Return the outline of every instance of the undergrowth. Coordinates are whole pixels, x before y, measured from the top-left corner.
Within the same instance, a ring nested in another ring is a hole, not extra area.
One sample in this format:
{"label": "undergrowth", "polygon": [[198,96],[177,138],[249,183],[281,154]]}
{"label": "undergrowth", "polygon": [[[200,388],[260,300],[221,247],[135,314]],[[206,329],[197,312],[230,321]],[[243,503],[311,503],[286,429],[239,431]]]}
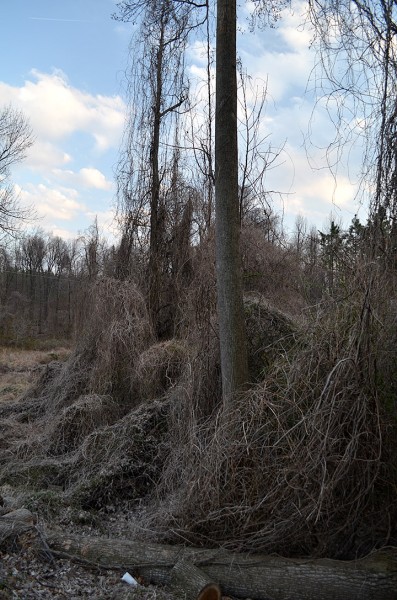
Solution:
{"label": "undergrowth", "polygon": [[19,402],[0,406],[1,430],[0,482],[51,494],[54,485],[66,503],[97,510],[127,500],[145,507],[140,527],[162,540],[182,540],[201,545],[221,545],[240,550],[277,552],[286,556],[307,555],[342,557],[361,556],[376,547],[395,541],[397,475],[396,470],[396,323],[394,278],[364,264],[341,284],[337,292],[293,318],[270,305],[260,293],[247,295],[246,306],[252,385],[237,397],[227,411],[222,407],[216,315],[212,303],[200,310],[199,301],[205,302],[204,279],[193,283],[180,300],[180,333],[163,342],[155,339],[143,296],[134,283],[106,278],[95,285],[87,313],[81,318],[85,325],[78,345],[66,363],[50,363],[36,385]]}

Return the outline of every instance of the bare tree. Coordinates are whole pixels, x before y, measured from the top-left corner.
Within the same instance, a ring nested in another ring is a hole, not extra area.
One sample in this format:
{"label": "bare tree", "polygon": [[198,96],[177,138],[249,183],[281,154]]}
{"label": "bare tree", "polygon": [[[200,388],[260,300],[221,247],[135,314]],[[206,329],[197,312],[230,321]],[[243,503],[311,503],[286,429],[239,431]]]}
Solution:
{"label": "bare tree", "polygon": [[[269,225],[269,217],[274,217],[270,201],[275,192],[265,188],[266,175],[270,169],[275,168],[277,159],[283,148],[273,148],[269,139],[270,133],[263,133],[263,116],[266,108],[267,90],[267,82],[259,81],[253,81],[243,69],[241,64],[238,64],[239,87],[238,92],[238,126],[239,148],[239,205],[241,223],[248,222],[253,224],[262,213],[261,221],[266,221]],[[250,102],[247,96],[252,97]]]}
{"label": "bare tree", "polygon": [[26,276],[29,282],[28,290],[29,306],[29,316],[32,324],[35,316],[35,307],[38,307],[37,323],[38,325],[38,332],[42,334],[43,305],[42,301],[43,291],[43,281],[44,263],[46,255],[46,244],[43,236],[43,232],[39,231],[33,234],[25,236],[22,241],[21,247],[23,266]]}
{"label": "bare tree", "polygon": [[299,214],[295,217],[294,229],[292,239],[292,245],[298,257],[302,258],[304,252],[307,239],[307,227],[308,229],[307,219],[303,215]]}
{"label": "bare tree", "polygon": [[[135,55],[135,65],[139,65],[139,71],[134,71],[134,109],[138,104],[141,110],[132,117],[127,133],[127,151],[120,164],[119,185],[128,225],[138,241],[145,240],[145,232],[149,232],[149,302],[154,323],[160,308],[159,289],[161,258],[164,254],[165,224],[168,218],[165,204],[167,177],[167,150],[171,143],[164,143],[164,125],[177,115],[185,99],[183,92],[183,52],[188,32],[201,21],[195,17],[198,8],[205,8],[203,19],[207,24],[208,35],[209,2],[200,2],[173,0],[152,0],[144,5],[136,0],[118,3],[120,19],[127,21],[140,20],[140,54]],[[212,134],[209,128],[202,145],[193,139],[193,151],[204,157],[202,173],[209,185],[206,222],[208,228],[211,223],[212,215],[211,187],[215,179],[218,301],[223,387],[226,402],[248,379],[239,241],[240,233],[240,203],[248,185],[252,188],[261,178],[262,173],[254,173],[245,162],[243,169],[243,188],[239,197],[238,174],[236,45],[236,26],[237,12],[236,1],[217,0],[216,92],[215,123],[215,170],[212,158]],[[280,0],[255,3],[255,14],[259,19],[277,17],[279,9],[287,3]],[[246,156],[259,153],[258,128],[251,119],[246,126]],[[208,109],[212,115],[211,87],[208,83]],[[131,246],[132,233],[125,241],[125,247]],[[177,119],[174,124],[168,131],[177,130]],[[255,107],[260,114],[262,105]],[[208,80],[211,75],[208,67]]]}
{"label": "bare tree", "polygon": [[214,161],[214,119],[215,91],[214,87],[215,75],[214,69],[215,57],[213,41],[215,33],[215,24],[210,12],[210,2],[206,2],[205,10],[205,37],[202,43],[202,54],[206,58],[205,77],[197,82],[196,89],[191,90],[192,96],[189,107],[190,129],[189,143],[194,157],[194,168],[196,187],[201,189],[200,200],[195,212],[195,220],[198,226],[199,239],[204,239],[208,234],[213,224],[214,216],[214,188],[215,184]]}
{"label": "bare tree", "polygon": [[[240,249],[240,201],[238,187],[237,94],[237,72],[236,31],[237,11],[236,0],[217,0],[216,69],[215,149],[216,242],[216,262],[221,355],[223,398],[226,405],[231,401],[233,394],[244,386],[248,379],[247,355],[246,348]],[[254,4],[254,18],[270,21],[278,18],[281,8],[289,2],[281,0],[257,0]],[[246,156],[256,145],[257,139],[254,125],[252,129],[248,118],[246,133]],[[249,175],[248,165],[242,170],[247,179]],[[252,148],[251,140],[255,141]],[[243,188],[248,184],[244,181]]]}
{"label": "bare tree", "polygon": [[172,187],[175,155],[169,143],[177,129],[179,111],[187,99],[187,86],[184,69],[184,52],[189,26],[190,6],[180,6],[171,0],[152,0],[143,7],[141,2],[124,2],[119,5],[120,13],[118,18],[129,21],[142,16],[137,43],[133,46],[139,53],[135,54],[131,77],[132,83],[131,98],[135,114],[131,114],[127,129],[126,150],[119,167],[119,198],[124,214],[128,215],[126,222],[131,231],[129,235],[131,247],[133,236],[139,242],[145,243],[148,234],[148,270],[149,304],[153,322],[157,330],[161,304],[160,300],[161,278],[167,217],[167,190]]}
{"label": "bare tree", "polygon": [[237,102],[236,41],[236,0],[217,0],[216,67],[215,169],[216,221],[216,260],[221,357],[222,381],[222,390],[224,402],[228,405],[234,393],[248,381],[248,366],[245,333],[240,247],[240,224],[238,182]]}
{"label": "bare tree", "polygon": [[21,161],[25,156],[27,150],[33,145],[33,138],[31,129],[22,113],[8,106],[0,111],[0,232],[7,233],[12,233],[16,231],[18,221],[27,217],[27,212],[20,207],[18,200],[10,180],[12,166]]}
{"label": "bare tree", "polygon": [[[374,253],[385,252],[384,224],[388,220],[392,227],[397,220],[397,105],[395,92],[397,84],[397,0],[309,0],[310,15],[316,31],[320,52],[321,81],[326,95],[326,102],[331,111],[336,129],[335,141],[328,147],[328,155],[333,165],[338,162],[341,142],[353,143],[357,138],[364,141],[362,180],[364,193],[371,195],[371,217],[374,227]],[[336,149],[336,156],[332,156]]]}

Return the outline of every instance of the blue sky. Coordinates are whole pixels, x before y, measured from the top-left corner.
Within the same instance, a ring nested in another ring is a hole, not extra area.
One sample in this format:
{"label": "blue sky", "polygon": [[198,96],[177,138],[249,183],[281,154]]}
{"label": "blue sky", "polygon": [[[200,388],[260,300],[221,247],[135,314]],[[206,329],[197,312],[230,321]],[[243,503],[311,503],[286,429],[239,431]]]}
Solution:
{"label": "blue sky", "polygon": [[[115,194],[114,171],[120,145],[125,115],[124,72],[127,65],[131,26],[111,20],[116,0],[14,0],[4,4],[0,16],[0,51],[3,58],[0,73],[0,105],[12,104],[23,111],[30,121],[36,140],[26,160],[14,170],[13,178],[23,204],[35,206],[38,218],[34,224],[58,235],[71,238],[86,229],[97,214],[100,225],[106,230],[111,229]],[[275,206],[276,210],[283,211],[287,227],[291,227],[296,214],[301,214],[318,227],[322,227],[331,211],[347,224],[357,211],[354,186],[342,168],[336,187],[332,175],[325,169],[311,170],[303,142],[311,118],[314,139],[324,145],[334,136],[331,124],[321,107],[313,117],[314,94],[307,92],[307,81],[313,66],[313,54],[309,49],[311,34],[297,30],[303,15],[298,2],[295,12],[286,14],[278,29],[250,34],[242,20],[240,24],[245,31],[239,38],[239,50],[246,66],[255,81],[268,81],[268,104],[262,125],[263,133],[272,135],[271,141],[274,146],[284,144],[284,150],[279,160],[280,166],[269,174],[267,186],[285,193],[283,202]],[[310,151],[312,166],[321,167],[325,166],[323,149],[313,147]],[[193,46],[190,52],[192,76],[200,72],[202,66],[199,54]]]}
{"label": "blue sky", "polygon": [[97,213],[100,224],[106,227],[111,226],[114,197],[114,170],[124,124],[125,106],[123,99],[123,73],[126,66],[130,26],[118,23],[110,18],[116,2],[106,0],[14,0],[2,7],[0,18],[0,49],[3,59],[0,71],[0,105],[11,104],[22,110],[30,122],[35,138],[35,143],[25,161],[14,170],[13,177],[23,204],[35,206],[38,218],[34,225],[65,237],[71,237],[87,228]]}

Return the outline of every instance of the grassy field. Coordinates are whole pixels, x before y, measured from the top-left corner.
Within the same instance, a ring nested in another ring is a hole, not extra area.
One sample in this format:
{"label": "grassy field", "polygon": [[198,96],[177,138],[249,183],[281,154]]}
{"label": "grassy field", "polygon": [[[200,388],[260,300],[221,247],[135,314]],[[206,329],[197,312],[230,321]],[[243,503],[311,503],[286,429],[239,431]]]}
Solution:
{"label": "grassy field", "polygon": [[68,342],[54,340],[52,343],[47,345],[46,349],[31,349],[13,348],[0,346],[0,402],[9,402],[17,399],[35,382],[41,371],[41,367],[55,360],[62,361],[67,359],[71,351]]}

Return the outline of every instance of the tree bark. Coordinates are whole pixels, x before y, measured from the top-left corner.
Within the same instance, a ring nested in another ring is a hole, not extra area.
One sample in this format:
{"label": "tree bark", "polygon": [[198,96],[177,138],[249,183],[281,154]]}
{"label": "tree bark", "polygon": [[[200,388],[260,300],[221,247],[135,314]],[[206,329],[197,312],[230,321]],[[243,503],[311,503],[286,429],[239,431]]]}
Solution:
{"label": "tree bark", "polygon": [[182,557],[171,570],[171,585],[178,590],[183,590],[185,600],[221,600],[221,591],[218,585],[214,583],[212,579],[202,570],[197,567],[191,562],[186,561]]}
{"label": "tree bark", "polygon": [[160,273],[161,245],[163,234],[163,224],[161,220],[160,199],[159,151],[160,143],[161,113],[161,104],[163,92],[163,75],[165,15],[164,12],[165,8],[163,5],[162,17],[160,23],[160,38],[158,42],[158,48],[155,50],[152,67],[155,71],[155,77],[153,113],[153,118],[150,155],[151,171],[150,228],[149,259],[149,306],[153,324],[156,331],[159,307],[160,283]]}
{"label": "tree bark", "polygon": [[248,379],[247,354],[246,350],[240,251],[240,227],[238,185],[237,102],[236,53],[236,0],[217,0],[216,74],[215,162],[216,222],[216,261],[218,304],[223,398],[225,405],[229,404],[233,395]]}
{"label": "tree bark", "polygon": [[171,585],[174,566],[182,561],[196,567],[210,580],[218,583],[224,594],[255,600],[288,600],[364,600],[397,600],[397,549],[392,548],[387,551],[379,551],[358,561],[340,561],[328,559],[287,559],[275,556],[236,554],[219,549],[213,550],[127,541],[120,539],[98,538],[88,539],[74,535],[68,536],[61,532],[52,531],[47,534],[47,542],[52,551],[104,567],[126,569],[152,583]]}
{"label": "tree bark", "polygon": [[36,521],[35,517],[29,510],[22,508],[8,512],[0,517],[0,547],[6,540],[15,539],[20,535],[32,529]]}
{"label": "tree bark", "polygon": [[2,515],[0,519],[0,523],[4,523],[5,519],[8,523],[13,522],[23,523],[29,525],[34,525],[36,522],[36,517],[28,509],[22,508],[17,508],[17,509],[6,512]]}

